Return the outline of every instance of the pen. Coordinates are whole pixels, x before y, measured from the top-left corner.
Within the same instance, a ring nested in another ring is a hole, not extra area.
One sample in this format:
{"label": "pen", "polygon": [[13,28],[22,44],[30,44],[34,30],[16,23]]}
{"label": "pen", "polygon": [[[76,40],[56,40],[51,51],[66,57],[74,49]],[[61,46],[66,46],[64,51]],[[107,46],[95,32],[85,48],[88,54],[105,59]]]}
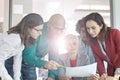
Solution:
{"label": "pen", "polygon": [[59,68],[64,68],[65,70],[66,67],[62,65],[59,65]]}

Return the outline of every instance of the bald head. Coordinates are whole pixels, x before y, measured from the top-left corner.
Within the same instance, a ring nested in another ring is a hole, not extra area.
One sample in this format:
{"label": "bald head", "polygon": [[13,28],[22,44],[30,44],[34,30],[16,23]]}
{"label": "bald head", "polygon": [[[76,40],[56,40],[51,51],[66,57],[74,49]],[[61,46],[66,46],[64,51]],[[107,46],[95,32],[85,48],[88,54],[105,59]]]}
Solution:
{"label": "bald head", "polygon": [[55,14],[52,16],[51,17],[49,20],[47,24],[49,35],[50,35],[55,38],[62,35],[64,31],[65,27],[65,20],[63,16],[59,14]]}
{"label": "bald head", "polygon": [[48,22],[48,26],[50,27],[54,27],[63,26],[64,28],[65,24],[65,20],[64,17],[60,14],[53,14],[55,15],[51,16]]}

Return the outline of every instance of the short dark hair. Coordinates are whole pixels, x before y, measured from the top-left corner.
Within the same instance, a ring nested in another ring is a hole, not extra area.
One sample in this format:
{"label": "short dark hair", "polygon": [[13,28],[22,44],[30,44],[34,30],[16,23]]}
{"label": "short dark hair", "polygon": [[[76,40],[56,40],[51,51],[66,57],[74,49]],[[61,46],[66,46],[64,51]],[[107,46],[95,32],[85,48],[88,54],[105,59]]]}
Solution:
{"label": "short dark hair", "polygon": [[85,28],[84,18],[83,18],[79,20],[78,21],[76,24],[76,30],[80,35],[81,29],[81,28]]}

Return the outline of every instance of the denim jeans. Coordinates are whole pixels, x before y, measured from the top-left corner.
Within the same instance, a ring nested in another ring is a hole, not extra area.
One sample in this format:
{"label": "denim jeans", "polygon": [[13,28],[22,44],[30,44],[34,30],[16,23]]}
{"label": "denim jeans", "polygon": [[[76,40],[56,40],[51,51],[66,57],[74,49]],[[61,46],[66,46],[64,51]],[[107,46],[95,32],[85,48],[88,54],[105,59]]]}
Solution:
{"label": "denim jeans", "polygon": [[5,61],[5,66],[10,76],[13,78],[13,57],[10,58]]}
{"label": "denim jeans", "polygon": [[[26,64],[22,63],[21,72],[21,80],[36,80],[37,78],[36,71],[36,67],[33,67]],[[7,70],[11,77],[13,77],[13,57],[11,58],[6,60],[5,62],[5,66]]]}
{"label": "denim jeans", "polygon": [[23,63],[22,66],[22,71],[21,69],[22,76],[22,80],[37,80],[36,69],[36,67],[34,67],[27,65]]}

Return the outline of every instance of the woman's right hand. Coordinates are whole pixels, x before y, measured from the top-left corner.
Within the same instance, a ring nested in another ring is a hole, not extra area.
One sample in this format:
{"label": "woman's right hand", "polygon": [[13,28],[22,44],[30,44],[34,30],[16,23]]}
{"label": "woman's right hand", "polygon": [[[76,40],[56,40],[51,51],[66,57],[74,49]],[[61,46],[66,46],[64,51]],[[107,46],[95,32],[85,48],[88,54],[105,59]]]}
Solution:
{"label": "woman's right hand", "polygon": [[56,62],[52,60],[51,60],[47,62],[46,62],[44,66],[46,68],[49,70],[56,69],[59,67],[59,64]]}
{"label": "woman's right hand", "polygon": [[100,75],[96,73],[97,74],[91,75],[90,78],[89,76],[87,80],[99,80],[100,79]]}
{"label": "woman's right hand", "polygon": [[107,80],[107,75],[105,73],[101,75],[100,80]]}

